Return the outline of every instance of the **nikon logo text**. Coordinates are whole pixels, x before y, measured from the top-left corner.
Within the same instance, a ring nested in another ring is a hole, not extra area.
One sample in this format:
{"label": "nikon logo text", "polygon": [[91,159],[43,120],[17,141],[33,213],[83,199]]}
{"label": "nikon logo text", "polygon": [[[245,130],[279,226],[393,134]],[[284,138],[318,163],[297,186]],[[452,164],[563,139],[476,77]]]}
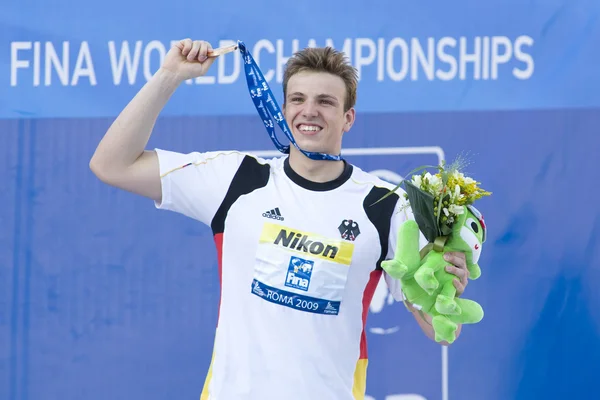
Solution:
{"label": "nikon logo text", "polygon": [[335,246],[323,244],[323,242],[310,240],[308,235],[291,231],[288,232],[286,229],[281,229],[273,244],[280,244],[285,247],[304,252],[309,252],[314,255],[321,255],[334,259],[340,249]]}
{"label": "nikon logo text", "polygon": [[326,260],[335,262],[341,264],[350,265],[352,258],[354,248],[354,244],[349,242],[338,239],[331,239],[319,235],[301,231],[279,225],[269,223],[265,223],[260,239],[261,243],[271,243],[302,254],[308,254]]}

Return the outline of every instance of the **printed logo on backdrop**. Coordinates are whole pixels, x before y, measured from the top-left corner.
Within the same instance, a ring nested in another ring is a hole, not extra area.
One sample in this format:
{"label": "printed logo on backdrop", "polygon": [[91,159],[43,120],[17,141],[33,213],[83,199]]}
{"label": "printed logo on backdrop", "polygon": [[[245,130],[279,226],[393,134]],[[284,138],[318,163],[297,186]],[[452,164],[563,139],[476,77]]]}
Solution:
{"label": "printed logo on backdrop", "polygon": [[[289,57],[303,48],[330,46],[343,52],[357,71],[362,86],[369,87],[370,98],[364,98],[360,107],[365,111],[381,111],[392,106],[392,111],[461,109],[466,108],[494,108],[506,106],[503,96],[487,96],[484,101],[479,101],[478,95],[457,95],[456,101],[440,101],[447,89],[447,82],[497,82],[492,88],[506,90],[505,84],[525,88],[536,73],[535,40],[530,35],[484,36],[474,34],[469,36],[429,38],[416,37],[341,37],[316,39],[308,37],[288,39],[262,38],[252,42],[248,48],[275,93],[280,94],[285,66]],[[104,41],[83,39],[60,42],[44,36],[28,40],[11,41],[5,56],[0,55],[0,71],[5,77],[0,91],[18,89],[20,106],[10,104],[0,111],[0,118],[13,117],[23,111],[34,117],[87,117],[116,116],[125,104],[157,71],[176,40],[154,38],[129,40],[108,38]],[[207,75],[187,80],[185,86],[202,86],[214,100],[199,108],[194,106],[193,97],[176,106],[166,105],[162,115],[229,115],[233,113],[253,114],[252,105],[241,90],[245,76],[243,69],[244,57],[238,51],[218,57]],[[424,84],[431,87],[427,101],[415,102],[412,96],[402,99],[394,92],[402,82],[405,88],[421,91]],[[77,96],[67,95],[73,87],[88,89],[95,102],[76,102]],[[237,38],[214,41],[212,47],[227,47],[237,42]],[[179,96],[196,96],[195,91],[184,88]],[[265,98],[262,89],[253,91],[252,97]],[[124,96],[119,103],[114,101],[115,95]],[[515,107],[515,99],[510,97],[510,106]],[[529,106],[523,99],[517,106]],[[49,102],[49,98],[61,100]]]}
{"label": "printed logo on backdrop", "polygon": [[[442,37],[438,39],[409,37],[369,38],[365,37],[328,39],[318,41],[312,38],[285,40],[258,39],[249,50],[263,71],[266,80],[281,83],[286,62],[291,55],[305,47],[329,46],[343,51],[356,68],[360,78],[383,82],[417,81],[484,80],[496,80],[509,77],[524,80],[530,79],[536,70],[533,55],[534,39],[526,34],[514,37],[504,36]],[[162,63],[166,55],[177,40],[108,40],[102,44],[95,43],[91,45],[89,40],[57,42],[41,37],[33,41],[14,41],[10,43],[9,74],[10,86],[67,86],[107,84],[118,85],[125,84],[134,85],[149,80]],[[242,77],[239,52],[218,58],[215,71],[210,74],[190,81],[189,84],[232,84]],[[213,43],[213,47],[225,47],[236,43],[237,39],[224,39]],[[102,82],[99,77],[105,76],[107,71],[112,81]]]}

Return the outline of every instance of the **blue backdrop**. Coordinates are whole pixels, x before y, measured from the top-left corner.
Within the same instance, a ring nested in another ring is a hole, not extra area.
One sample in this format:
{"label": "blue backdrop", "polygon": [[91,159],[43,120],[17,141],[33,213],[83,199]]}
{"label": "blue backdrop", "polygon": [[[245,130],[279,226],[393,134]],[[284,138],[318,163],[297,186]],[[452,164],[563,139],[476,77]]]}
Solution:
{"label": "blue backdrop", "polygon": [[[480,202],[490,233],[481,258],[483,276],[469,285],[466,296],[481,302],[486,314],[482,323],[464,328],[461,338],[445,351],[425,337],[401,304],[391,301],[383,285],[375,295],[368,322],[369,359],[368,394],[374,400],[480,400],[593,398],[600,350],[600,295],[595,286],[600,278],[600,212],[594,200],[600,195],[594,172],[600,147],[600,84],[597,46],[600,42],[599,3],[590,0],[502,1],[416,4],[396,1],[367,6],[355,0],[297,5],[262,1],[216,5],[203,2],[142,3],[131,0],[86,4],[61,0],[44,10],[45,2],[35,0],[0,4],[0,225],[0,400],[198,398],[210,360],[219,294],[216,255],[210,229],[172,213],[156,211],[151,202],[103,185],[89,172],[88,161],[111,121],[159,65],[161,52],[173,40],[191,36],[213,42],[244,39],[279,94],[281,68],[296,46],[332,44],[346,52],[361,71],[357,123],[345,140],[349,160],[384,177],[466,152],[473,162],[469,170],[493,195]],[[230,148],[259,151],[274,150],[248,96],[238,52],[215,62],[207,79],[183,85],[166,108],[148,145],[185,152]],[[362,149],[375,149],[377,154],[365,155]]]}

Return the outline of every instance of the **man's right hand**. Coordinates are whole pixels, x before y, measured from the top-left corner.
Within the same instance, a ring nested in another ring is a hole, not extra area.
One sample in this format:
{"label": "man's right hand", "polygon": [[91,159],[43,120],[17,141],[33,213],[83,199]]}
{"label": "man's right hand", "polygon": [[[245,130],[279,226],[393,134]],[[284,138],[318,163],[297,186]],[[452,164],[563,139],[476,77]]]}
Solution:
{"label": "man's right hand", "polygon": [[167,54],[163,63],[162,68],[173,73],[182,81],[198,77],[205,75],[212,64],[217,57],[209,57],[209,54],[213,49],[209,42],[199,40],[193,41],[190,39],[184,39],[174,44]]}

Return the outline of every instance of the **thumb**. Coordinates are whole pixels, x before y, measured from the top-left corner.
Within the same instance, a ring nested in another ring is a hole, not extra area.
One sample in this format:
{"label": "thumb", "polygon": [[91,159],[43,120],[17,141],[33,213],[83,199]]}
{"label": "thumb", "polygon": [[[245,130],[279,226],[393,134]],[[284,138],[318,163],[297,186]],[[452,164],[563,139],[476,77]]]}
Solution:
{"label": "thumb", "polygon": [[205,69],[205,71],[207,71],[215,61],[218,57],[212,57],[208,56],[207,59],[202,62],[203,65]]}
{"label": "thumb", "polygon": [[204,75],[207,73],[211,66],[213,64],[217,57],[205,56],[204,60],[201,58],[194,61],[195,66],[193,67],[195,71],[199,71],[200,75]]}

